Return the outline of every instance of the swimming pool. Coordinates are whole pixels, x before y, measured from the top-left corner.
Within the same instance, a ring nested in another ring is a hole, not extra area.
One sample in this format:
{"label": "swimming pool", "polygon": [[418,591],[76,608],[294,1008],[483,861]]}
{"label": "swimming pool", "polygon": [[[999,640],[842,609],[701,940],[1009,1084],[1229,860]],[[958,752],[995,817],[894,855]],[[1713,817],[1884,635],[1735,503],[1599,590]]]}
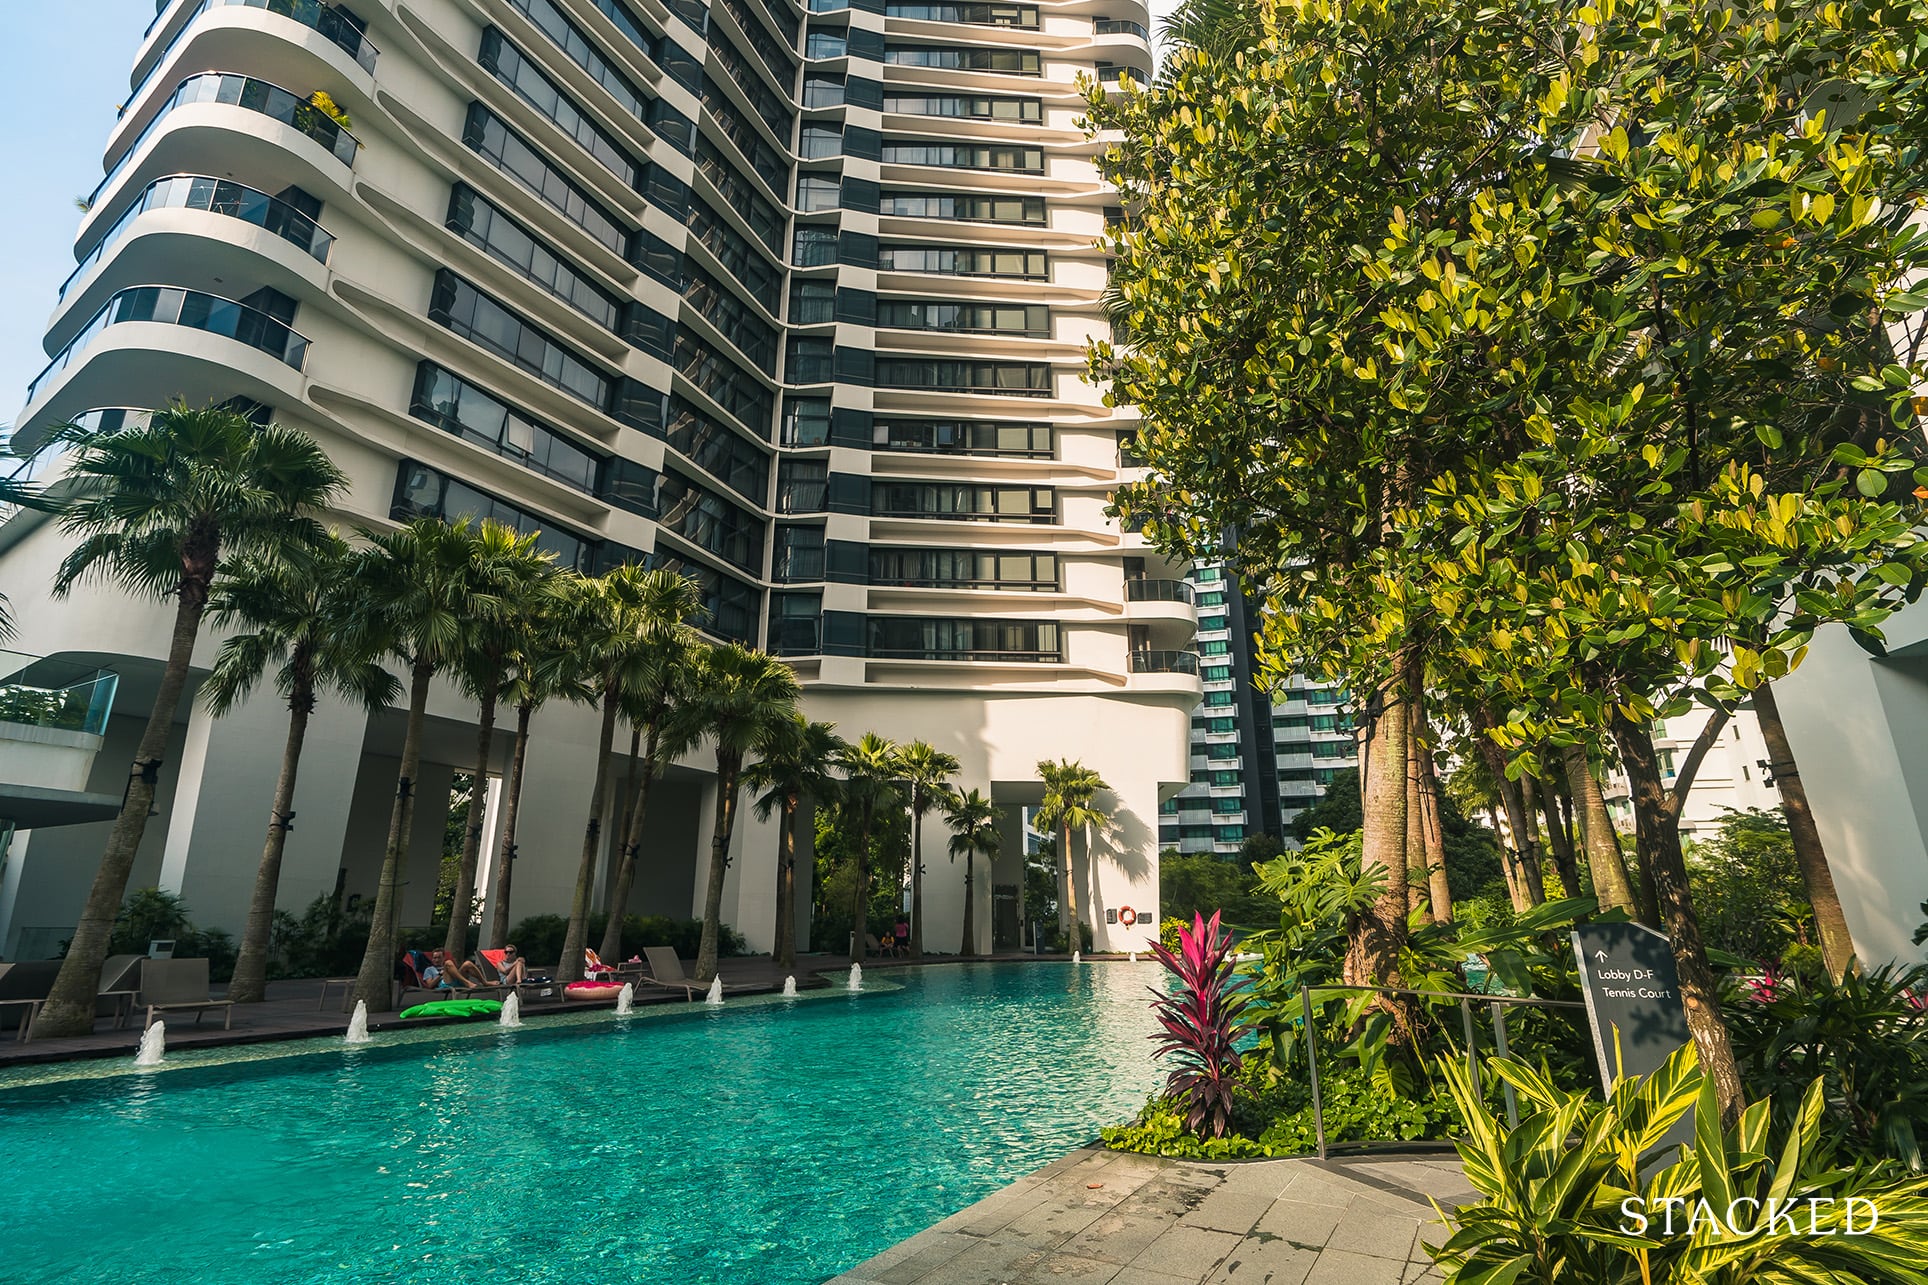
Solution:
{"label": "swimming pool", "polygon": [[736,1001],[720,1010],[646,1010],[630,1020],[590,1014],[477,1035],[410,1033],[410,1044],[293,1056],[231,1049],[242,1061],[23,1087],[0,1086],[0,1153],[7,1165],[0,1219],[0,1280],[30,1282],[500,1282],[722,1282],[775,1285],[823,1281],[1072,1148],[1138,1108],[1154,1081],[1146,987],[1159,976],[1155,965],[957,965],[872,975],[866,994]]}

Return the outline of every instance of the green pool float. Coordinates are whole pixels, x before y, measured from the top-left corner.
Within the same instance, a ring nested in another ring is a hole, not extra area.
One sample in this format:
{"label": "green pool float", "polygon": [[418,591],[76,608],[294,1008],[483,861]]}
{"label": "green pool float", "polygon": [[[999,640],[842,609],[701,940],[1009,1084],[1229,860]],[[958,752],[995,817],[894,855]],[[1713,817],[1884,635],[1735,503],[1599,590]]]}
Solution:
{"label": "green pool float", "polygon": [[416,1005],[400,1012],[400,1019],[408,1019],[418,1017],[469,1017],[492,1016],[499,1014],[503,1004],[497,1000],[449,999],[431,1001]]}

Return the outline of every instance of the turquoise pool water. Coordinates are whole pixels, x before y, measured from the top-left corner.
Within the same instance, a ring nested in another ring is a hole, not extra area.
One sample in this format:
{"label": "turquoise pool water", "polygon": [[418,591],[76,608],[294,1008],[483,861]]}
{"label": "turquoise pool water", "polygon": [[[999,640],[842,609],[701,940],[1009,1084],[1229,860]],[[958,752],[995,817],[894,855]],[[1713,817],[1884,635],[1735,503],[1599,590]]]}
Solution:
{"label": "turquoise pool water", "polygon": [[622,1019],[590,1014],[525,1027],[344,1052],[230,1051],[250,1060],[24,1087],[0,1085],[0,1153],[6,1168],[0,1210],[0,1280],[26,1282],[340,1282],[533,1283],[704,1282],[781,1285],[825,1280],[1083,1142],[1136,1109],[1157,1078],[1149,1054],[1151,965],[961,965],[870,978],[881,990]]}

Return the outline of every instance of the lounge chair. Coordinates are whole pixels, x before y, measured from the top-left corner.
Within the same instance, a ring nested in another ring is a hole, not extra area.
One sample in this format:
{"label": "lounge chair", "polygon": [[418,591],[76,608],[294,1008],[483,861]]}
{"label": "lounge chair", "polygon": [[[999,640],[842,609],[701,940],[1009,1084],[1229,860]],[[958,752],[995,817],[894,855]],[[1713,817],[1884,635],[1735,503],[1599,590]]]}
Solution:
{"label": "lounge chair", "polygon": [[142,965],[147,961],[144,955],[126,954],[111,956],[104,962],[97,988],[96,1016],[114,1016],[116,1028],[125,1027],[139,988]]}
{"label": "lounge chair", "polygon": [[441,999],[490,993],[494,993],[499,997],[513,988],[499,984],[499,975],[496,983],[477,986],[441,986],[427,982],[423,976],[431,962],[427,953],[410,948],[405,954],[399,968],[399,991],[396,997],[398,1007],[406,1007],[407,997],[412,993],[419,993]]}
{"label": "lounge chair", "polygon": [[707,991],[710,984],[691,978],[686,972],[674,949],[670,947],[645,947],[643,951],[647,971],[641,974],[641,980],[653,986],[665,989],[682,989],[691,1000],[697,991]]}
{"label": "lounge chair", "polygon": [[224,1015],[224,1029],[231,1029],[232,1001],[212,999],[209,980],[209,960],[203,959],[144,960],[140,970],[140,985],[134,1002],[147,1010],[143,1030],[151,1026],[159,1013],[194,1011],[196,1026],[205,1012],[219,1009]]}
{"label": "lounge chair", "polygon": [[526,974],[523,981],[513,985],[505,981],[501,969],[501,963],[504,958],[502,950],[478,950],[470,957],[480,970],[485,980],[490,986],[506,991],[513,990],[519,995],[522,990],[529,989],[539,996],[553,991],[557,984],[547,975]]}

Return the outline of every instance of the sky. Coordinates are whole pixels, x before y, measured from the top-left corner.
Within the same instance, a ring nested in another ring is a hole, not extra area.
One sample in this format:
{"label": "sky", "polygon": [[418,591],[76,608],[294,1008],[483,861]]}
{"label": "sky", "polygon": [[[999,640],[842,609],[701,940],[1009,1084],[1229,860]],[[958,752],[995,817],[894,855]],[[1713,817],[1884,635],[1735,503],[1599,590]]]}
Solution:
{"label": "sky", "polygon": [[[24,404],[26,387],[49,360],[39,343],[61,284],[75,266],[71,248],[81,215],[73,201],[92,191],[102,177],[101,157],[118,108],[128,92],[132,60],[155,10],[153,0],[61,0],[51,3],[0,0],[6,11],[0,49],[0,119],[9,122],[0,154],[14,196],[0,206],[0,298],[9,302],[0,312],[0,425],[9,424]],[[1174,0],[1152,0],[1155,24],[1170,12]]]}

